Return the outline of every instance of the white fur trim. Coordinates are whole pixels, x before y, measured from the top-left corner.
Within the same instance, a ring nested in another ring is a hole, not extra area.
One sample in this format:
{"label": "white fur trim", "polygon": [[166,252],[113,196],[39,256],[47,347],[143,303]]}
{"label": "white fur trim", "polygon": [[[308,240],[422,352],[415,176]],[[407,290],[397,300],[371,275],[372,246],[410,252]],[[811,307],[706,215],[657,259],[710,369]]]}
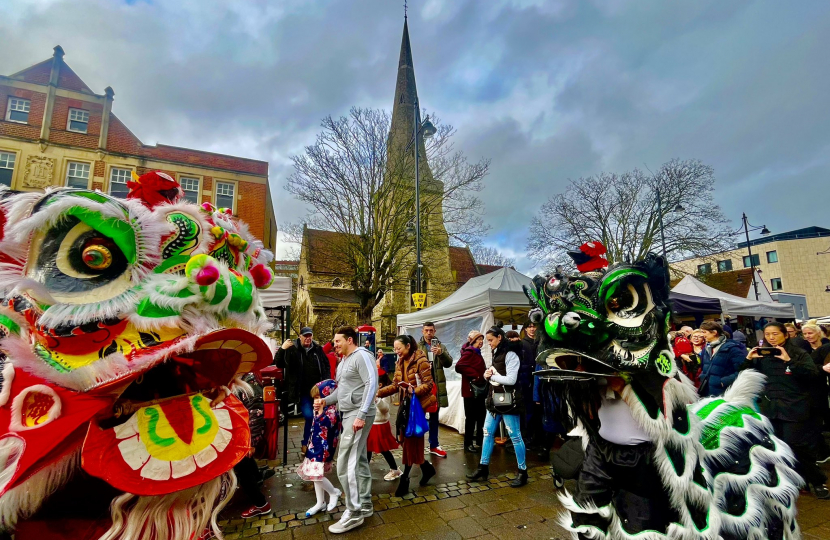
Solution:
{"label": "white fur trim", "polygon": [[[24,389],[13,399],[11,409],[11,416],[9,426],[10,431],[21,431],[40,428],[52,422],[60,416],[62,403],[60,398],[56,392],[50,387],[42,384],[37,384]],[[34,393],[45,394],[52,398],[53,402],[46,414],[46,420],[43,422],[34,426],[27,426],[22,423],[22,408],[25,401],[28,396]]]}
{"label": "white fur trim", "polygon": [[2,384],[2,388],[0,388],[0,407],[4,406],[8,403],[15,375],[15,370],[13,365],[9,359],[7,359],[2,370],[2,376],[3,380]]}

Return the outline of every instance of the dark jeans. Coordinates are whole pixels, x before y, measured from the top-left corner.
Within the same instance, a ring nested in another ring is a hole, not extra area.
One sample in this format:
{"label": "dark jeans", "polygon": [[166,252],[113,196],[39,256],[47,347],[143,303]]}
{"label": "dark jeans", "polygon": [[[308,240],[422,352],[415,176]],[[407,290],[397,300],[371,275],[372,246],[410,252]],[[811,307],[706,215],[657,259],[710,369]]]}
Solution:
{"label": "dark jeans", "polygon": [[313,400],[310,395],[300,398],[300,406],[301,412],[305,420],[303,435],[301,443],[302,446],[306,446],[311,433],[312,424],[314,416],[313,405]]}
{"label": "dark jeans", "polygon": [[435,448],[440,446],[438,440],[439,418],[440,404],[439,406],[439,410],[434,413],[429,413],[429,417],[428,421],[429,425],[429,448]]}
{"label": "dark jeans", "polygon": [[534,412],[533,391],[533,385],[525,386],[521,387],[522,396],[525,406],[525,412],[520,415],[522,435],[525,440],[530,440],[533,433],[534,433],[531,429]]}
{"label": "dark jeans", "polygon": [[234,471],[237,477],[239,487],[243,490],[250,502],[258,507],[264,506],[267,502],[267,500],[260,490],[259,484],[260,474],[258,466],[254,458],[245,456],[238,464],[234,466]]}
{"label": "dark jeans", "polygon": [[776,435],[790,446],[797,460],[797,471],[810,486],[823,486],[828,479],[816,464],[815,431],[810,425],[811,420],[800,422],[792,422],[773,418],[771,422]]}
{"label": "dark jeans", "polygon": [[465,422],[464,445],[466,448],[474,443],[481,446],[483,442],[483,429],[485,417],[485,397],[478,398],[472,397],[465,397],[463,400],[465,415]]}

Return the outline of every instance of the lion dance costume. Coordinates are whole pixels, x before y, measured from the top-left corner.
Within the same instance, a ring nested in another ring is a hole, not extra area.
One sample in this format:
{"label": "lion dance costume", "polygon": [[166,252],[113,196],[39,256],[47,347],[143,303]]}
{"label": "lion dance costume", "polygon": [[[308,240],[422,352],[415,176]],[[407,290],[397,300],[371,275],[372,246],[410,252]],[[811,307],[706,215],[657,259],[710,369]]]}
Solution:
{"label": "lion dance costume", "polygon": [[[178,184],[165,173],[151,172],[129,182],[130,192],[125,201],[87,189],[56,189],[43,193],[0,191],[0,513],[0,528],[7,530],[54,517],[42,506],[87,482],[96,485],[89,493],[113,492],[97,521],[98,533],[82,535],[68,526],[62,534],[67,538],[192,540],[209,526],[219,535],[215,517],[235,486],[232,468],[249,449],[248,414],[239,400],[227,391],[244,375],[271,363],[270,349],[259,335],[269,326],[256,291],[269,285],[274,276],[266,265],[272,257],[226,209],[187,203]],[[69,499],[84,499],[83,491],[72,492]]]}
{"label": "lion dance costume", "polygon": [[608,539],[694,539],[719,540],[800,539],[795,506],[802,480],[794,470],[795,459],[789,447],[775,436],[769,420],[758,413],[753,401],[764,385],[764,377],[752,370],[742,372],[724,396],[700,400],[691,381],[678,371],[667,336],[670,313],[666,260],[653,254],[633,263],[607,265],[602,244],[593,241],[570,253],[580,271],[567,276],[559,267],[553,275],[537,276],[526,294],[538,308],[531,314],[542,328],[538,362],[551,368],[540,372],[547,404],[560,403],[555,413],[582,435],[585,454],[575,493],[559,495],[567,511],[560,521],[577,538]]}

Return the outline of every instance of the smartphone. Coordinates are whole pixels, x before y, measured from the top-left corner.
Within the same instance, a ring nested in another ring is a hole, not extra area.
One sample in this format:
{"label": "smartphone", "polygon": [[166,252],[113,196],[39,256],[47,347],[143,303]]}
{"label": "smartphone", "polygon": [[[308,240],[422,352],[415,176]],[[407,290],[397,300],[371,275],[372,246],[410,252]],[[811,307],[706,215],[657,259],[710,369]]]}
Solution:
{"label": "smartphone", "polygon": [[774,357],[780,355],[780,350],[775,347],[766,347],[762,346],[757,348],[756,351],[758,354],[764,357]]}
{"label": "smartphone", "polygon": [[437,338],[433,338],[431,341],[431,346],[434,347],[438,347],[439,345],[439,341]]}

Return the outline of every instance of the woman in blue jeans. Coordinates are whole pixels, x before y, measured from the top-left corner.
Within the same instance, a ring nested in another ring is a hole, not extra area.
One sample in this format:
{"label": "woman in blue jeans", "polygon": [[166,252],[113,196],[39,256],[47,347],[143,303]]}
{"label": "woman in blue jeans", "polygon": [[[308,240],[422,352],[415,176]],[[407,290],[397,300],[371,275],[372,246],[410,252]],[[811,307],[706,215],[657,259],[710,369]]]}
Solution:
{"label": "woman in blue jeans", "polygon": [[[526,484],[528,478],[525,459],[526,451],[520,428],[520,415],[524,413],[520,386],[517,383],[520,365],[521,342],[510,342],[501,328],[494,327],[487,331],[486,338],[493,352],[492,366],[485,371],[484,376],[491,384],[486,402],[488,412],[484,425],[484,439],[479,466],[475,472],[466,476],[472,480],[486,480],[489,475],[489,461],[495,444],[495,433],[501,419],[503,419],[514,447],[518,468],[517,477],[510,483],[511,487],[520,487]],[[512,405],[505,405],[510,400]]]}

